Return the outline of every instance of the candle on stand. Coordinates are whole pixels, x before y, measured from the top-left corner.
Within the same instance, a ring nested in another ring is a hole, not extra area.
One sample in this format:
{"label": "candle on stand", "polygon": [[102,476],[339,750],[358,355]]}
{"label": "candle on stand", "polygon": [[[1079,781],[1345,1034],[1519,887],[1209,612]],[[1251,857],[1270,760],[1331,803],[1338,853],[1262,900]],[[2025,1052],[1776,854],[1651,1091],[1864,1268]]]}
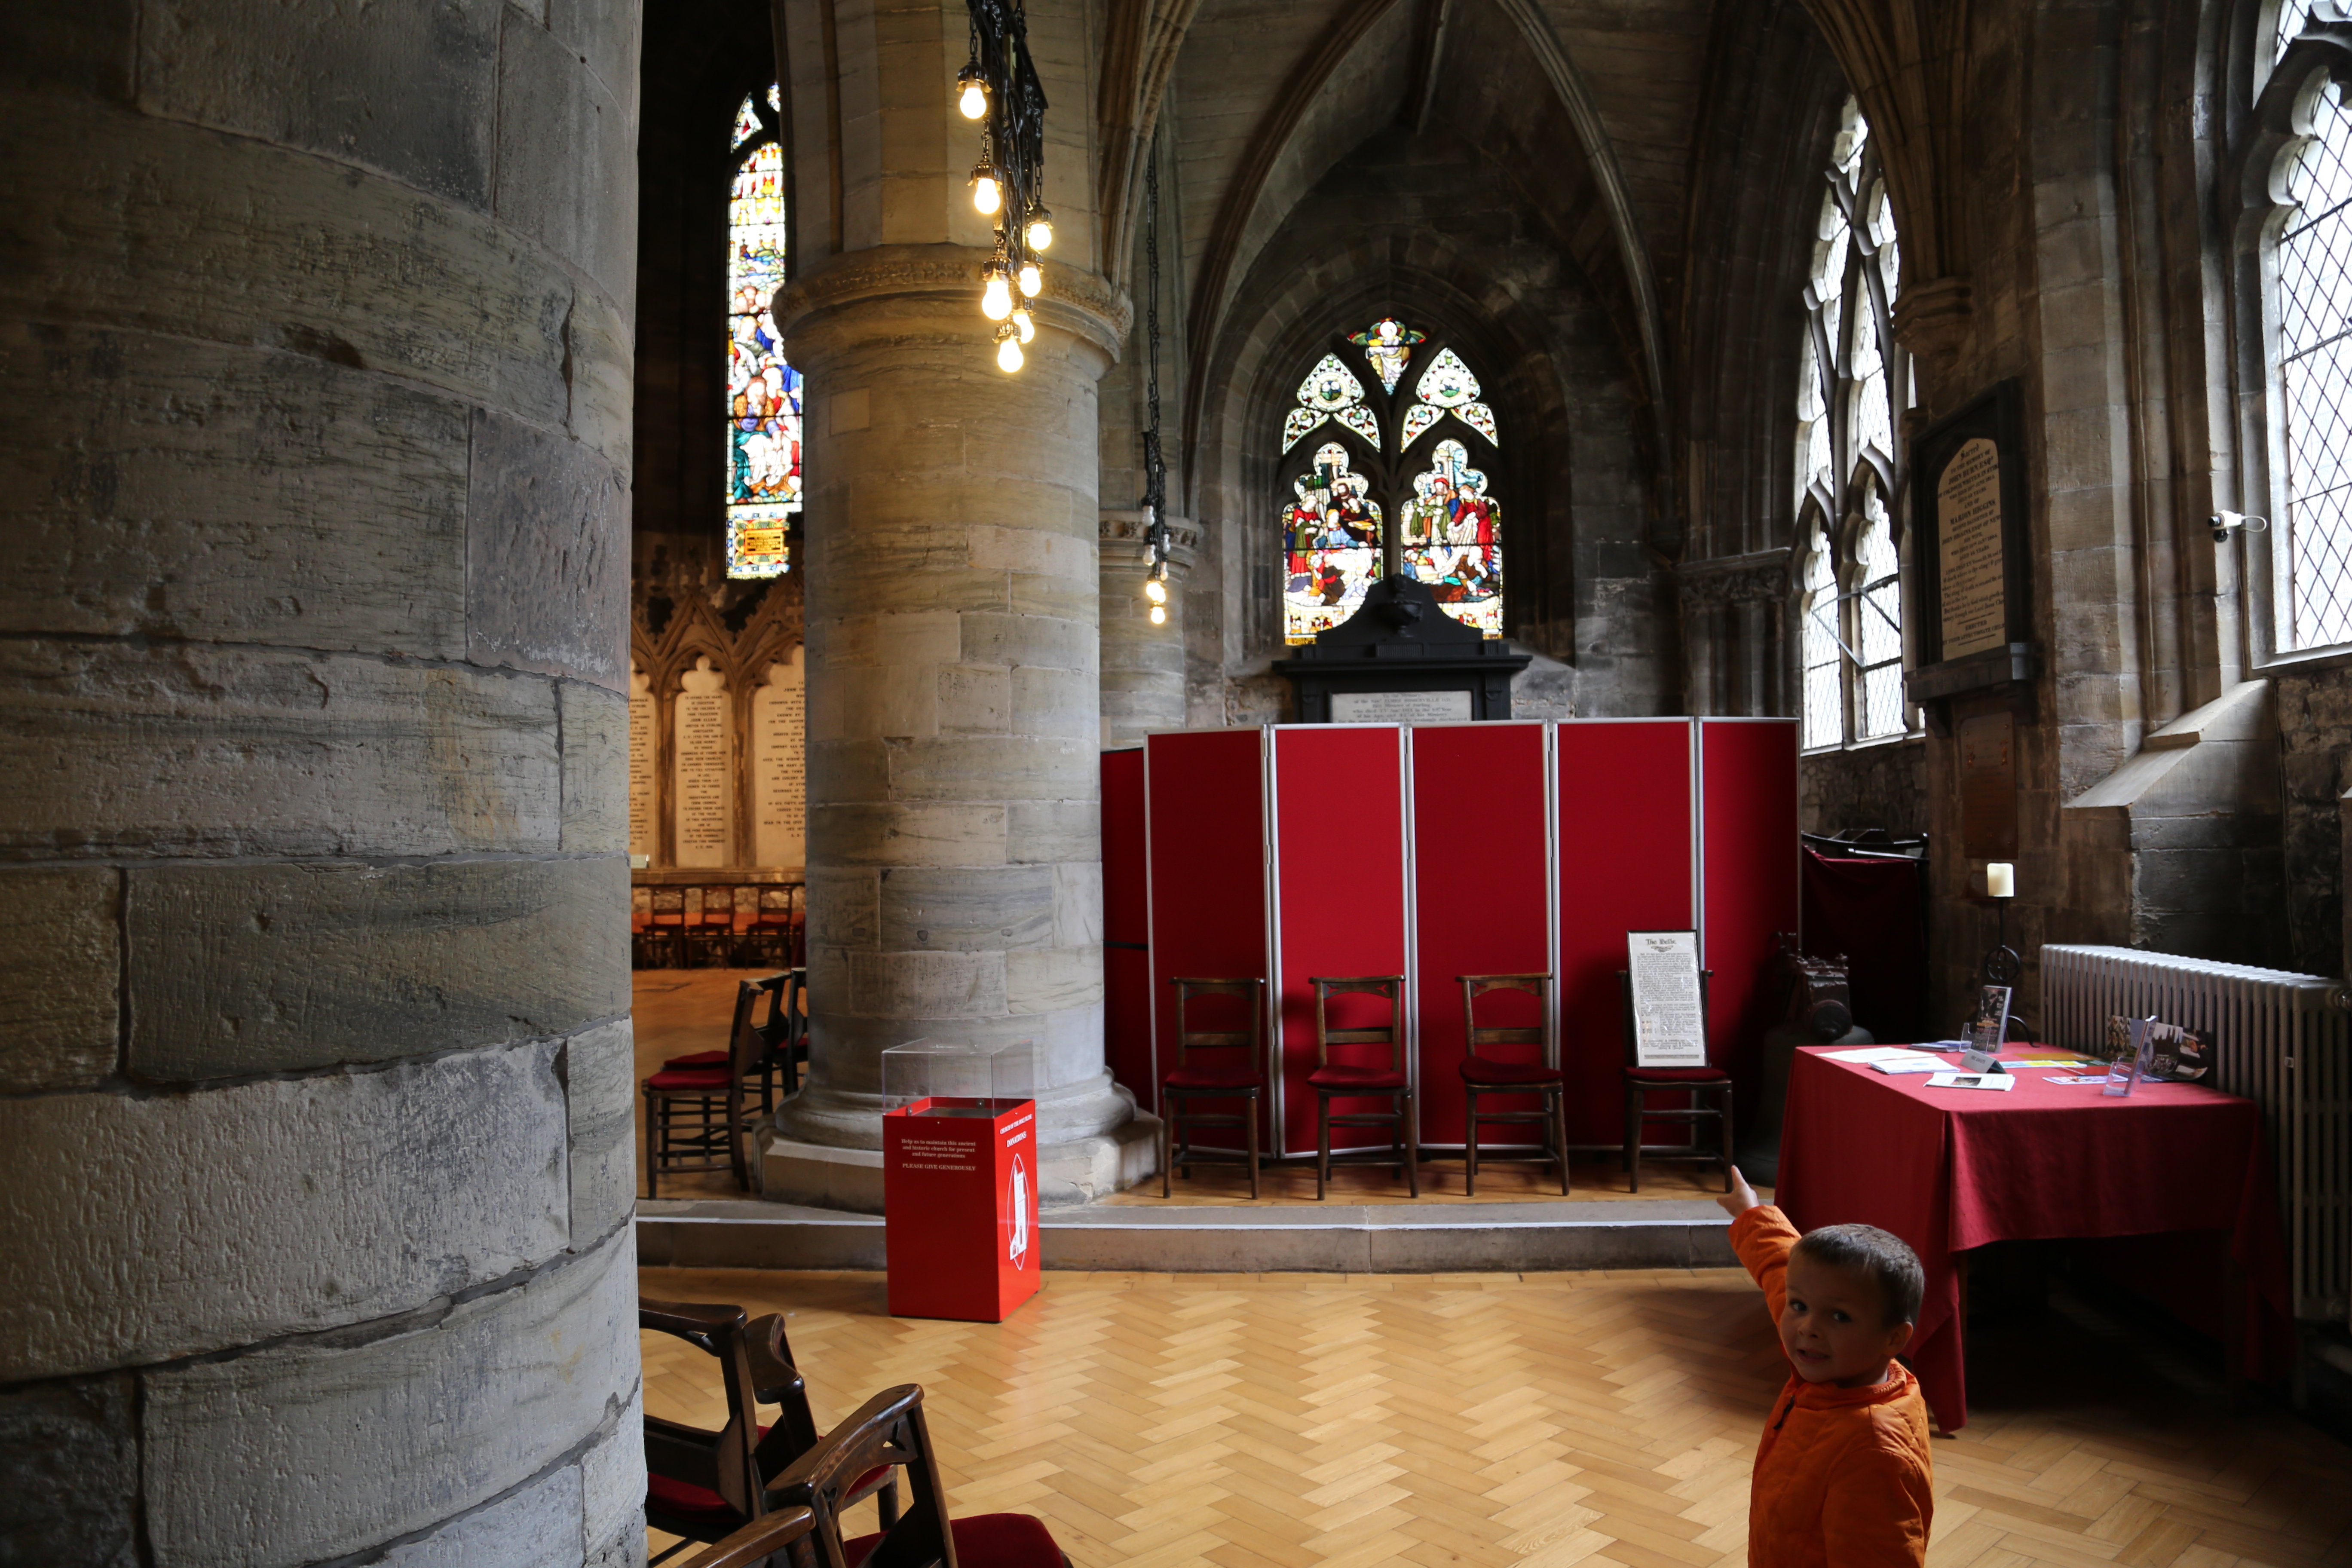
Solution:
{"label": "candle on stand", "polygon": [[2014,868],[2012,863],[1993,862],[1988,864],[1986,869],[1986,889],[1988,896],[1994,899],[2009,899],[2014,897]]}

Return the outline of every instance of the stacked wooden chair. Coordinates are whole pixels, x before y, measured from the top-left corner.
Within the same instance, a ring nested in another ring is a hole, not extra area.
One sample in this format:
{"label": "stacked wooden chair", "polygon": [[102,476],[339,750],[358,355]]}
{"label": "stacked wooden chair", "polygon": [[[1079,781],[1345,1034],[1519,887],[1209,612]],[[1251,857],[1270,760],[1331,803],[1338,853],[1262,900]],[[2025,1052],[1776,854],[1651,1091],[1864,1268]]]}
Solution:
{"label": "stacked wooden chair", "polygon": [[[1624,1054],[1622,1161],[1633,1190],[1638,1194],[1643,1157],[1658,1162],[1695,1162],[1718,1164],[1726,1194],[1732,1190],[1734,1151],[1733,1081],[1727,1072],[1713,1064],[1678,1068],[1645,1068],[1639,1065],[1631,973],[1619,970]],[[1717,1149],[1709,1151],[1694,1142],[1690,1149],[1646,1147],[1642,1141],[1645,1124],[1657,1121],[1691,1124],[1695,1140],[1700,1125],[1713,1121],[1718,1131]],[[1700,1026],[1705,1035],[1711,970],[1699,972]],[[1659,1095],[1691,1096],[1688,1107],[1652,1108],[1651,1098]]]}
{"label": "stacked wooden chair", "polygon": [[[740,1306],[640,1300],[640,1328],[673,1335],[709,1353],[717,1362],[729,1411],[726,1424],[712,1431],[647,1415],[644,1426],[648,1479],[646,1517],[650,1527],[683,1539],[651,1561],[656,1563],[696,1542],[719,1542],[777,1510],[771,1494],[778,1477],[820,1444],[803,1381],[793,1360],[782,1316],[772,1313],[749,1323]],[[896,1471],[870,1467],[842,1492],[842,1507],[873,1497],[886,1530],[899,1517]],[[760,1404],[779,1406],[778,1420],[769,1425],[756,1420]]]}
{"label": "stacked wooden chair", "polygon": [[726,1047],[670,1058],[640,1086],[646,1102],[647,1197],[656,1197],[661,1173],[730,1170],[740,1189],[757,1190],[759,1172],[751,1152],[751,1130],[761,1119],[773,1113],[780,1098],[796,1092],[807,1053],[803,970],[740,983]]}
{"label": "stacked wooden chair", "polygon": [[[1316,995],[1317,1066],[1307,1079],[1318,1098],[1318,1200],[1327,1197],[1330,1169],[1336,1164],[1401,1165],[1412,1196],[1418,1198],[1418,1139],[1415,1098],[1406,1058],[1402,975],[1310,978]],[[1382,997],[1389,1005],[1389,1018],[1382,1026],[1335,1028],[1329,1021],[1332,998],[1353,994]],[[1334,1126],[1387,1128],[1391,1132],[1390,1148],[1332,1152],[1331,1131]],[[1334,1060],[1333,1047],[1385,1047],[1386,1060],[1362,1064]],[[1334,1113],[1334,1099],[1387,1100],[1390,1110]]]}

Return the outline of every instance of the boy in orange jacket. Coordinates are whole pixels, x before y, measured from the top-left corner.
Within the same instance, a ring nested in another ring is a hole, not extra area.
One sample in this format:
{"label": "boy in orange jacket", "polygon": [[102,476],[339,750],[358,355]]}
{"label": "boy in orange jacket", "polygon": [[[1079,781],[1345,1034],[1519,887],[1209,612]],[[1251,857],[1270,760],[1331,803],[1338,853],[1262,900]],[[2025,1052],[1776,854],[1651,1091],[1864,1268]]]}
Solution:
{"label": "boy in orange jacket", "polygon": [[1733,1217],[1731,1239],[1739,1258],[1765,1293],[1793,1373],[1775,1405],[1757,1456],[1750,1489],[1749,1568],[1916,1568],[1926,1558],[1933,1510],[1928,1413],[1913,1373],[1893,1360],[1913,1335],[1925,1280],[1916,1255],[1898,1237],[1871,1226],[1842,1224],[1801,1236],[1777,1207],[1762,1204],[1735,1168],[1733,1192],[1717,1200]]}

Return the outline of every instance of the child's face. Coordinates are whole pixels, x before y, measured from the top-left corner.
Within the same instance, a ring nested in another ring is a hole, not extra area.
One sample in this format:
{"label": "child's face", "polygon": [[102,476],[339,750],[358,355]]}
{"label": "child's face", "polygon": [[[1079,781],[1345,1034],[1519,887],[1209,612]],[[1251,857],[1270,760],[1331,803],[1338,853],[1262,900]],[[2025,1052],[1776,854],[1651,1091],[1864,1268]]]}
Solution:
{"label": "child's face", "polygon": [[1885,1305],[1876,1282],[1864,1271],[1823,1265],[1799,1252],[1790,1258],[1786,1278],[1787,1298],[1780,1326],[1783,1346],[1799,1376],[1807,1382],[1852,1388],[1876,1384],[1884,1378],[1888,1362],[1906,1344],[1914,1327],[1909,1322],[1887,1323]]}

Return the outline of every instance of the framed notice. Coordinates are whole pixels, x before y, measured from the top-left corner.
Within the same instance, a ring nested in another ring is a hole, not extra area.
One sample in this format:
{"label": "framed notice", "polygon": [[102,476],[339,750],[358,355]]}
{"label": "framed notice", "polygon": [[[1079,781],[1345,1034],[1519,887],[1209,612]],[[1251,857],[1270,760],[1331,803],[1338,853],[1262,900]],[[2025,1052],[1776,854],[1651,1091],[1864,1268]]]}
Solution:
{"label": "framed notice", "polygon": [[1911,447],[1911,531],[1918,664],[1906,676],[1906,695],[1915,703],[2028,679],[2032,676],[2026,544],[2026,478],[2018,384],[2008,380],[1924,433]]}
{"label": "framed notice", "polygon": [[1628,983],[1632,997],[1637,1065],[1646,1068],[1705,1067],[1707,1060],[1696,931],[1628,931]]}

